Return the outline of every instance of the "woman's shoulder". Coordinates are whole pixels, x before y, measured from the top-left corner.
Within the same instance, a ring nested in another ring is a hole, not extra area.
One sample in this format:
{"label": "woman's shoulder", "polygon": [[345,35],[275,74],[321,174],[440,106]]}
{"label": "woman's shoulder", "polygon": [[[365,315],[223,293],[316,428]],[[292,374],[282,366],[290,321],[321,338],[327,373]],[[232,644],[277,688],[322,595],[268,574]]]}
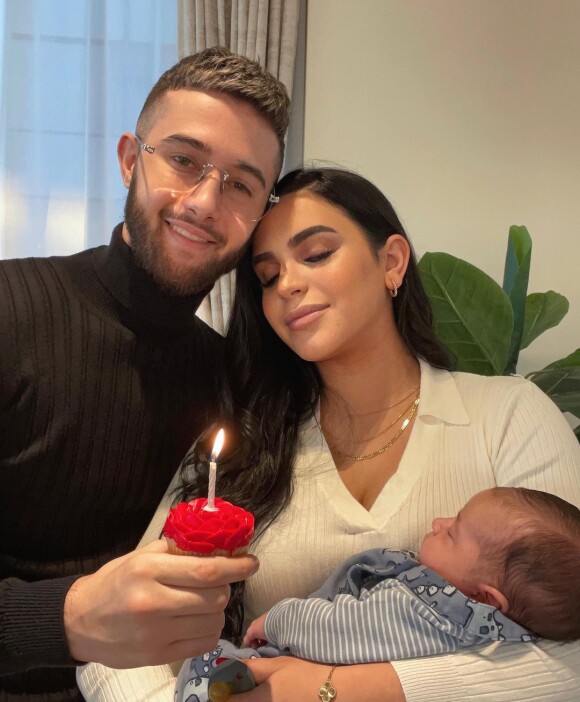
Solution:
{"label": "woman's shoulder", "polygon": [[519,375],[501,376],[485,376],[467,372],[439,370],[431,367],[422,367],[422,385],[424,379],[430,390],[429,394],[436,399],[437,403],[442,402],[444,398],[455,397],[457,404],[462,404],[469,417],[482,413],[487,415],[491,411],[496,417],[514,414],[537,414],[537,416],[549,416],[557,421],[562,418],[561,412],[547,395],[531,381]]}
{"label": "woman's shoulder", "polygon": [[449,373],[458,387],[467,390],[475,390],[492,393],[497,392],[510,392],[517,391],[525,393],[528,392],[534,393],[540,389],[532,382],[520,375],[498,376],[488,376],[472,373],[460,371],[452,371]]}
{"label": "woman's shoulder", "polygon": [[533,382],[520,375],[496,376],[489,376],[461,371],[449,371],[437,369],[429,367],[429,373],[435,375],[446,377],[453,382],[460,391],[471,393],[475,392],[493,395],[507,393],[516,393],[526,395],[546,395]]}

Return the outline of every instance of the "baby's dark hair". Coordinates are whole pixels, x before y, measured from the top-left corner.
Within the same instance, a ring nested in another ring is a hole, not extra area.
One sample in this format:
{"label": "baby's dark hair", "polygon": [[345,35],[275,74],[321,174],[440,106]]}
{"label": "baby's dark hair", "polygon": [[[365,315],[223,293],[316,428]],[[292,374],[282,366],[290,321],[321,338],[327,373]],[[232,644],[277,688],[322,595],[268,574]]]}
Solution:
{"label": "baby's dark hair", "polygon": [[572,641],[580,638],[580,598],[578,594],[578,583],[580,571],[580,510],[566,501],[550,493],[524,488],[502,488],[493,488],[492,493],[515,520],[515,532],[494,555],[487,553],[499,563],[499,580],[497,587],[507,598],[509,605],[507,616],[538,636],[559,641]]}

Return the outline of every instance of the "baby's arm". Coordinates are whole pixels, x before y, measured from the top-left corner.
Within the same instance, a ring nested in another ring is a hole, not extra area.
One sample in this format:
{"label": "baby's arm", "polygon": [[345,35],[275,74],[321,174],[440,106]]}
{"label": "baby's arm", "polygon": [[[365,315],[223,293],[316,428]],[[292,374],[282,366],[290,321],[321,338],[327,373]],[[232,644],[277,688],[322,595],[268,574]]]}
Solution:
{"label": "baby's arm", "polygon": [[251,622],[245,635],[243,641],[243,646],[246,647],[258,648],[266,642],[266,637],[264,629],[265,621],[268,613],[265,613]]}
{"label": "baby's arm", "polygon": [[462,627],[434,614],[432,610],[399,581],[390,579],[361,594],[361,600],[346,594],[337,595],[333,601],[316,598],[282,600],[269,611],[264,621],[264,634],[268,642],[289,650],[296,656],[315,662],[344,665],[390,661],[408,657],[427,656],[455,651],[462,645],[459,637],[465,633]]}

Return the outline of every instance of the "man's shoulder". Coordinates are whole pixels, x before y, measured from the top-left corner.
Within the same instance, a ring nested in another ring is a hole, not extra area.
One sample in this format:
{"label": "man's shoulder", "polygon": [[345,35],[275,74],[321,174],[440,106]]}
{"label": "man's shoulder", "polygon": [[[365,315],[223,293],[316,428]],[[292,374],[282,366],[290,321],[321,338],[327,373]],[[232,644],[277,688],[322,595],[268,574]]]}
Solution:
{"label": "man's shoulder", "polygon": [[40,270],[44,267],[66,267],[81,261],[91,259],[95,253],[106,249],[107,245],[95,246],[75,253],[63,255],[20,257],[0,260],[0,269],[8,272],[21,271],[25,274],[28,271]]}
{"label": "man's shoulder", "polygon": [[26,258],[20,258],[8,259],[0,261],[0,289],[5,302],[9,297],[13,297],[14,304],[21,302],[37,287],[37,281],[43,280],[52,269],[51,264],[51,259],[47,257],[30,257]]}
{"label": "man's shoulder", "polygon": [[63,300],[75,297],[73,280],[82,278],[90,271],[93,254],[97,249],[93,248],[77,253],[65,256],[33,257],[0,260],[0,298],[3,302],[0,318],[5,324],[16,319],[25,320],[46,313],[46,307],[55,304],[63,305]]}

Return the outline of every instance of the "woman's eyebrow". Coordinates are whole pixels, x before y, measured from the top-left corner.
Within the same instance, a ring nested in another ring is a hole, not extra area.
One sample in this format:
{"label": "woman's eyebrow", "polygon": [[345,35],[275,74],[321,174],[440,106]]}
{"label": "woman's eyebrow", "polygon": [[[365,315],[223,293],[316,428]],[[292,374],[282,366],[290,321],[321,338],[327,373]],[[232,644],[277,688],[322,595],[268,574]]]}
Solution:
{"label": "woman's eyebrow", "polygon": [[325,232],[329,232],[336,233],[336,230],[329,226],[320,224],[318,225],[314,225],[303,230],[292,236],[288,241],[288,245],[290,248],[294,248],[310,237],[318,233]]}
{"label": "woman's eyebrow", "polygon": [[[301,231],[295,234],[288,240],[287,245],[291,248],[296,248],[301,243],[313,235],[323,232],[327,232],[336,233],[336,230],[329,226],[320,224],[308,227]],[[272,252],[267,251],[256,255],[252,259],[252,265],[256,265],[261,262],[267,260],[271,260],[273,256]]]}

